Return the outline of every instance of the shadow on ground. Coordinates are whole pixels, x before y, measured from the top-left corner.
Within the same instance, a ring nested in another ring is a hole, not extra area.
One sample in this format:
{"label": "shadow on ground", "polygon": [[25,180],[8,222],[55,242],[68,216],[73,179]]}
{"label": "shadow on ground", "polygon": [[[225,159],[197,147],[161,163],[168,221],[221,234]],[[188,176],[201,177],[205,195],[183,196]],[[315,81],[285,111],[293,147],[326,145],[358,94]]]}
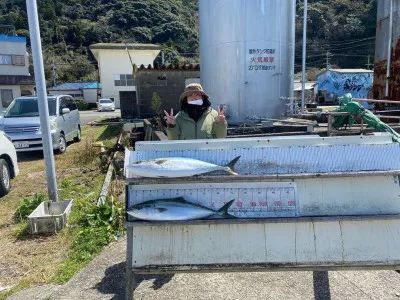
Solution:
{"label": "shadow on ground", "polygon": [[43,152],[42,150],[40,151],[22,152],[17,153],[17,156],[18,162],[32,161],[43,160],[44,156],[43,157]]}
{"label": "shadow on ground", "polygon": [[[17,155],[18,162],[34,161],[43,160],[44,158],[43,150],[38,150],[38,151],[18,152]],[[68,152],[68,147],[74,143],[73,141],[69,141],[71,142],[67,142],[67,150]],[[59,155],[63,155],[61,154],[60,154],[56,151],[53,152],[54,156]]]}
{"label": "shadow on ground", "polygon": [[329,279],[328,271],[314,271],[313,274],[314,297],[315,300],[330,300],[331,298],[330,290]]}
{"label": "shadow on ground", "polygon": [[118,136],[119,133],[121,132],[122,126],[121,124],[117,124],[115,125],[108,125],[106,128],[98,138],[97,141],[103,141],[109,139],[113,139]]}
{"label": "shadow on ground", "polygon": [[[114,294],[113,300],[121,300],[125,299],[125,267],[127,263],[123,262],[111,266],[106,269],[104,278],[94,287],[101,293],[104,294]],[[159,289],[173,278],[174,274],[165,274],[163,275],[136,275],[136,285],[138,286],[142,281],[154,279],[152,288],[155,290]]]}

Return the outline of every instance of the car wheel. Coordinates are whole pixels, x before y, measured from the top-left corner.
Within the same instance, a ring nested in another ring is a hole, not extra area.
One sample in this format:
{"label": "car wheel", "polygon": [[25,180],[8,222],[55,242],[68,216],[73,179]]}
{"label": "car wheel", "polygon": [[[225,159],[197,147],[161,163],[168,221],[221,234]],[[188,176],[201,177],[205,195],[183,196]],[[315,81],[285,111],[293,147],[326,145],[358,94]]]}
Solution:
{"label": "car wheel", "polygon": [[60,134],[59,140],[58,143],[58,151],[57,149],[58,154],[61,154],[65,152],[67,147],[67,145],[65,137],[63,134]]}
{"label": "car wheel", "polygon": [[77,135],[74,139],[75,142],[80,142],[81,140],[81,130],[79,126],[77,130]]}
{"label": "car wheel", "polygon": [[6,160],[2,159],[0,159],[0,197],[1,197],[9,193],[10,189],[10,179],[11,177],[10,168]]}

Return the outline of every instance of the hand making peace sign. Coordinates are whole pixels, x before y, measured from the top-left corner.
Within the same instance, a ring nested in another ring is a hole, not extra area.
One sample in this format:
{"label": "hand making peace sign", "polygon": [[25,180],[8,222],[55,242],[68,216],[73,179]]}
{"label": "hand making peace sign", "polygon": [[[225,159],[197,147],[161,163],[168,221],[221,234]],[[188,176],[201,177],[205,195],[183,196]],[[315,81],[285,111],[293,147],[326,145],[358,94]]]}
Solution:
{"label": "hand making peace sign", "polygon": [[222,108],[222,110],[218,104],[217,110],[218,114],[218,115],[216,119],[217,122],[222,122],[226,120],[224,113],[225,113],[227,107],[226,106],[225,104]]}
{"label": "hand making peace sign", "polygon": [[175,123],[175,118],[173,113],[173,109],[171,107],[170,114],[168,114],[164,109],[164,112],[167,118],[167,124],[174,125],[175,125],[176,121]]}

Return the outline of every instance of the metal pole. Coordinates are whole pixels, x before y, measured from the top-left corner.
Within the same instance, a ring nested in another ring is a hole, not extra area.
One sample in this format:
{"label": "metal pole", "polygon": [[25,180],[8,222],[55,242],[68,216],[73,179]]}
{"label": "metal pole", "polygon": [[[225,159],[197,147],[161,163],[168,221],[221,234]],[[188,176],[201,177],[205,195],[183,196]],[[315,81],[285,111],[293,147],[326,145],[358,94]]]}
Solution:
{"label": "metal pole", "polygon": [[387,58],[387,62],[385,90],[385,95],[386,99],[388,98],[389,88],[390,69],[391,59],[392,38],[393,16],[393,0],[390,0],[390,7],[389,24],[388,41]]}
{"label": "metal pole", "polygon": [[302,68],[302,85],[301,112],[304,113],[305,109],[305,89],[306,73],[305,75],[306,69],[306,61],[305,63],[306,57],[306,40],[307,20],[307,0],[304,0],[304,4],[303,29],[303,39]]}
{"label": "metal pole", "polygon": [[39,25],[36,0],[26,0],[27,7],[28,19],[32,53],[35,75],[35,80],[37,92],[38,104],[41,128],[42,132],[43,148],[44,159],[45,159],[47,183],[49,198],[52,201],[58,201],[58,196],[56,178],[53,149],[51,139],[49,120],[48,102],[47,98],[43,62]]}
{"label": "metal pole", "polygon": [[294,78],[295,66],[294,68],[295,62],[295,28],[296,8],[296,0],[293,0],[292,6],[291,9],[292,9],[291,14],[291,23],[292,21],[290,40],[291,38],[290,45],[290,72],[289,76],[290,88],[289,95],[290,103],[292,103],[294,96]]}

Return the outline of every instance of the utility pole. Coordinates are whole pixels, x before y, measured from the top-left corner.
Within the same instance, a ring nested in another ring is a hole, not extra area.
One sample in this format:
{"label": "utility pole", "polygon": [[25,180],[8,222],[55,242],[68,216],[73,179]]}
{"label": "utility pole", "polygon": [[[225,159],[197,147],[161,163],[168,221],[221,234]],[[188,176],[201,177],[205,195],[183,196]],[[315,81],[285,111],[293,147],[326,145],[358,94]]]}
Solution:
{"label": "utility pole", "polygon": [[58,201],[58,195],[56,178],[54,158],[51,135],[50,131],[48,103],[46,92],[46,88],[44,72],[43,60],[39,25],[36,0],[26,0],[26,4],[28,16],[29,29],[30,35],[33,61],[35,73],[35,80],[37,91],[37,99],[39,112],[41,131],[42,129],[43,151],[45,162],[48,194],[51,201]]}
{"label": "utility pole", "polygon": [[305,92],[306,72],[306,42],[307,22],[307,13],[308,5],[307,0],[304,0],[303,25],[303,38],[302,59],[302,84],[301,105],[301,112],[304,113],[305,111]]}
{"label": "utility pole", "polygon": [[329,50],[326,52],[326,70],[329,70],[330,67],[329,62],[329,57],[331,56]]}
{"label": "utility pole", "polygon": [[164,55],[164,51],[161,51],[162,67],[163,65],[164,67],[165,62]]}
{"label": "utility pole", "polygon": [[366,64],[368,71],[370,68],[370,64],[372,66],[375,64],[371,63],[370,62],[370,55],[368,55],[368,63]]}
{"label": "utility pole", "polygon": [[56,69],[57,69],[54,63],[54,61],[52,61],[52,68],[53,82],[53,86],[56,86],[56,82],[57,76]]}

